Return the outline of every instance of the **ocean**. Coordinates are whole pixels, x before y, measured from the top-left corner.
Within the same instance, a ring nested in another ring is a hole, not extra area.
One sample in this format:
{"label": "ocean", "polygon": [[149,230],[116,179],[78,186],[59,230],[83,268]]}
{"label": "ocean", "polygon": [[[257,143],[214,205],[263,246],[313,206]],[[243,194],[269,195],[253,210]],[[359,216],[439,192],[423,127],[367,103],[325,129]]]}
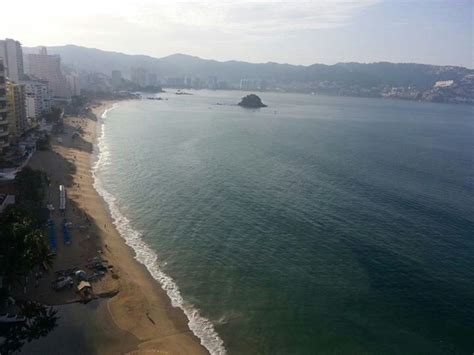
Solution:
{"label": "ocean", "polygon": [[103,115],[97,161],[94,166],[95,186],[107,202],[120,233],[172,299],[174,305],[183,309],[190,320],[190,327],[212,354],[472,354],[474,343],[474,107],[374,99],[331,97],[298,94],[258,93],[268,107],[251,111],[235,105],[245,93],[228,91],[192,91],[192,95],[176,95],[172,91],[156,95],[166,100],[141,100],[120,102]]}

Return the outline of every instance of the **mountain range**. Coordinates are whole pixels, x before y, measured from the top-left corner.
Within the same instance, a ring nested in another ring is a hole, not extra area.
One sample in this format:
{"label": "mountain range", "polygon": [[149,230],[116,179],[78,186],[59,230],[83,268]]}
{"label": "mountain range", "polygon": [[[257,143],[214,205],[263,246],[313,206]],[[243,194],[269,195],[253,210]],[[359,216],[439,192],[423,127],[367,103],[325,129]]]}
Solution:
{"label": "mountain range", "polygon": [[[110,76],[112,70],[119,70],[127,77],[133,67],[141,67],[150,72],[155,73],[160,77],[198,77],[206,79],[211,76],[230,83],[239,83],[241,79],[263,80],[272,84],[290,85],[297,83],[304,86],[310,86],[315,82],[329,82],[335,85],[358,86],[367,88],[377,86],[402,87],[412,87],[418,90],[426,90],[432,87],[436,81],[451,80],[457,81],[467,76],[474,75],[474,70],[455,66],[442,66],[408,63],[396,63],[382,62],[366,64],[360,63],[340,63],[332,65],[316,64],[307,66],[272,63],[251,63],[239,61],[227,61],[223,62],[182,54],[175,54],[161,58],[156,58],[144,55],[132,55],[73,45],[48,47],[48,53],[60,55],[64,65],[78,72],[83,71],[101,73]],[[24,47],[24,53],[37,53],[38,47]]]}

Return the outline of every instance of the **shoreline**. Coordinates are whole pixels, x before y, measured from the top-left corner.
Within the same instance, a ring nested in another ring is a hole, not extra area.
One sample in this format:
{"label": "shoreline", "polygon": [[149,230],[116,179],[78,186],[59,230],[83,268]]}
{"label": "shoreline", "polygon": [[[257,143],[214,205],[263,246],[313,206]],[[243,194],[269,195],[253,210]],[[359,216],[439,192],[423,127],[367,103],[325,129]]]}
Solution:
{"label": "shoreline", "polygon": [[[108,101],[95,106],[92,110],[95,116],[86,118],[69,117],[65,118],[65,134],[61,135],[61,142],[57,141],[57,136],[52,137],[51,151],[36,152],[29,164],[32,168],[44,170],[52,177],[48,195],[53,203],[57,201],[57,185],[62,184],[67,185],[69,206],[66,215],[69,220],[78,224],[86,220],[90,227],[85,230],[71,230],[73,244],[67,247],[58,241],[58,253],[53,270],[77,266],[98,255],[112,266],[111,270],[104,278],[93,284],[94,293],[112,294],[112,297],[105,299],[106,306],[101,308],[96,317],[98,324],[115,340],[104,345],[98,345],[96,351],[100,354],[128,353],[135,354],[154,352],[169,354],[208,354],[200,339],[193,334],[188,325],[188,319],[182,309],[174,307],[166,292],[152,276],[147,268],[136,258],[136,254],[117,230],[107,202],[95,188],[96,182],[93,172],[98,150],[98,135],[101,131],[101,118],[104,112],[112,107],[116,102]],[[77,297],[70,291],[55,292],[49,287],[53,275],[48,275],[40,280],[39,287],[26,290],[30,298],[51,305],[65,304],[71,302],[71,298]],[[70,139],[71,133],[79,127],[84,131],[78,140]]]}
{"label": "shoreline", "polygon": [[143,241],[141,233],[133,229],[131,224],[127,217],[122,214],[119,207],[115,202],[115,197],[102,185],[102,181],[95,175],[98,167],[100,166],[102,157],[99,150],[104,149],[101,145],[104,134],[104,123],[102,120],[106,118],[106,114],[115,107],[116,102],[112,105],[95,113],[98,118],[97,132],[98,136],[96,142],[92,164],[92,174],[94,178],[93,185],[98,194],[102,197],[106,208],[117,230],[123,239],[125,243],[130,249],[133,257],[139,264],[144,266],[152,281],[160,286],[175,309],[180,309],[185,315],[187,319],[187,325],[194,335],[200,340],[200,344],[206,348],[209,353],[216,354],[225,354],[226,350],[223,342],[215,330],[213,324],[207,319],[199,314],[199,311],[191,305],[186,304],[175,281],[160,269],[156,252]]}

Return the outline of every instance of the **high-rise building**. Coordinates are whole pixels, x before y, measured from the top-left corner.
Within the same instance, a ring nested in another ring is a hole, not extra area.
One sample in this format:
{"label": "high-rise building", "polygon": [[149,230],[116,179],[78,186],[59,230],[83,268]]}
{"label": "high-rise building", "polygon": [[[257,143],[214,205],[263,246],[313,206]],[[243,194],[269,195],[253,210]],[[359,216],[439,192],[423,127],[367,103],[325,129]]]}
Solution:
{"label": "high-rise building", "polygon": [[74,74],[69,74],[65,76],[68,84],[69,91],[71,96],[79,96],[81,93],[80,79],[78,75]]}
{"label": "high-rise building", "polygon": [[198,77],[197,77],[192,80],[192,87],[196,89],[200,89],[204,87],[204,83],[202,79]]}
{"label": "high-rise building", "polygon": [[3,58],[0,58],[0,158],[2,155],[4,150],[9,144],[9,133],[8,128],[9,122],[7,117],[8,111],[6,95],[6,87],[5,72],[5,68],[3,62]]}
{"label": "high-rise building", "polygon": [[100,92],[104,93],[106,92],[110,92],[112,88],[110,81],[110,76],[101,73],[93,72],[86,72],[81,74],[81,87],[90,92]]}
{"label": "high-rise building", "polygon": [[181,88],[185,87],[185,78],[183,77],[167,77],[165,78],[166,86],[174,88]]}
{"label": "high-rise building", "polygon": [[7,100],[9,128],[10,140],[15,139],[21,136],[27,129],[27,121],[25,103],[26,105],[25,96],[25,86],[22,84],[17,84],[13,82],[7,82],[6,89],[6,94]]}
{"label": "high-rise building", "polygon": [[131,70],[131,81],[136,84],[142,87],[146,86],[147,74],[147,72],[144,68],[140,67],[132,67]]}
{"label": "high-rise building", "polygon": [[53,96],[59,98],[67,98],[70,96],[66,80],[61,70],[61,59],[59,55],[48,55],[45,48],[41,49],[40,54],[26,54],[26,71],[28,74],[36,79],[47,81],[50,89]]}
{"label": "high-rise building", "polygon": [[27,119],[31,121],[35,121],[39,119],[44,114],[50,112],[51,108],[51,95],[48,87],[48,83],[44,81],[26,81],[21,83],[25,86],[25,97],[26,115]]}
{"label": "high-rise building", "polygon": [[0,40],[0,56],[3,60],[6,76],[8,78],[12,81],[17,82],[24,79],[24,68],[22,47],[20,42],[12,39]]}
{"label": "high-rise building", "polygon": [[257,90],[261,89],[262,85],[260,80],[252,79],[241,79],[240,84],[240,89],[243,90]]}
{"label": "high-rise building", "polygon": [[117,70],[113,70],[112,73],[112,85],[114,89],[116,89],[120,87],[122,83],[122,75],[121,71]]}
{"label": "high-rise building", "polygon": [[147,78],[146,85],[149,86],[157,86],[158,82],[158,78],[156,73],[149,73],[147,74]]}
{"label": "high-rise building", "polygon": [[213,89],[213,90],[217,89],[218,79],[216,76],[209,76],[208,78],[207,85],[209,89]]}
{"label": "high-rise building", "polygon": [[187,89],[188,88],[192,87],[192,79],[191,77],[185,76],[184,81],[184,85]]}

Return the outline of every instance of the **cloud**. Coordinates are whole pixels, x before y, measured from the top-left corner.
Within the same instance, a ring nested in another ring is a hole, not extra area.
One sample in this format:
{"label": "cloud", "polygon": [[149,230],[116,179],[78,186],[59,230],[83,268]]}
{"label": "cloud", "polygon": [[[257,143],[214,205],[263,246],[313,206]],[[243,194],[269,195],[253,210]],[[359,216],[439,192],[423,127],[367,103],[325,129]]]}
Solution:
{"label": "cloud", "polygon": [[[271,47],[277,55],[280,46],[298,42],[298,36],[307,37],[307,31],[337,28],[348,25],[365,9],[377,3],[379,0],[320,0],[306,1],[296,0],[290,1],[244,0],[238,1],[220,0],[186,1],[174,0],[82,0],[78,1],[50,0],[27,0],[27,4],[20,1],[9,1],[2,5],[2,13],[10,14],[0,20],[0,32],[3,36],[19,39],[25,46],[75,44],[130,53],[142,53],[159,56],[175,52],[185,52],[204,56],[224,59],[237,58],[247,58],[251,60],[259,60],[264,57],[263,53]],[[262,48],[261,43],[265,43],[266,48]]]}
{"label": "cloud", "polygon": [[29,0],[27,6],[29,11],[24,11],[25,3],[16,1],[6,2],[2,7],[3,12],[15,15],[2,18],[3,26],[0,22],[0,30],[5,26],[24,24],[30,23],[41,18],[41,26],[55,27],[67,20],[75,22],[79,19],[85,19],[98,16],[120,18],[125,22],[135,25],[139,29],[152,29],[157,30],[170,27],[193,27],[197,29],[207,29],[236,34],[236,30],[248,34],[277,34],[284,31],[292,31],[339,27],[350,23],[351,19],[364,9],[375,4],[379,0],[323,0],[303,1],[299,0],[289,1],[252,0],[232,1],[225,0],[203,1],[190,0],[186,1],[153,0],[83,0],[74,2],[59,0]]}
{"label": "cloud", "polygon": [[143,2],[139,9],[126,16],[128,20],[147,28],[157,28],[164,25],[176,27],[194,27],[200,29],[210,29],[225,33],[263,35],[277,35],[282,32],[340,27],[346,25],[362,10],[377,3],[379,0],[344,0],[294,1],[290,2],[262,0],[256,1],[208,1],[204,2],[194,1],[177,1],[171,6],[157,6],[157,2]]}

